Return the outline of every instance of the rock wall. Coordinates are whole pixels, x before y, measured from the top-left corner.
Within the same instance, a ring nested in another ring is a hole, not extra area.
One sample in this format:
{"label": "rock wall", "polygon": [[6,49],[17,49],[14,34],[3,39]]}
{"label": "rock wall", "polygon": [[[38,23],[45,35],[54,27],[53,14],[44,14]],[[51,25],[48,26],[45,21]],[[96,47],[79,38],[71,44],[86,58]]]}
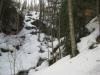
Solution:
{"label": "rock wall", "polygon": [[14,2],[10,1],[12,0],[5,1],[7,0],[3,0],[2,5],[2,7],[0,4],[1,12],[0,16],[1,14],[0,19],[0,32],[2,32],[8,35],[11,34],[17,34],[23,27],[23,20],[24,18],[22,14],[18,12],[17,11],[16,7],[14,6]]}

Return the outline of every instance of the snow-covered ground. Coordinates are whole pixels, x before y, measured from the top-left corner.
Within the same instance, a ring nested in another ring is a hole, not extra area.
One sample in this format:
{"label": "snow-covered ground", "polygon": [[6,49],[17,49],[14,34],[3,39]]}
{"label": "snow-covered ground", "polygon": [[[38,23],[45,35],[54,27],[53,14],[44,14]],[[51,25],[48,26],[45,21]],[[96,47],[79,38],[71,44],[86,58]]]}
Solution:
{"label": "snow-covered ground", "polygon": [[45,34],[43,33],[40,34],[40,41],[38,41],[38,35],[37,31],[38,31],[37,27],[31,24],[34,20],[39,18],[39,13],[33,12],[28,13],[30,14],[26,14],[24,22],[25,24],[23,29],[16,35],[9,35],[9,36],[2,33],[0,33],[0,75],[14,75],[12,74],[19,72],[17,71],[26,70],[32,69],[33,71],[37,71],[43,69],[43,68],[48,67],[48,60],[47,62],[48,56],[48,45],[44,42],[47,42],[43,39],[45,38]]}
{"label": "snow-covered ground", "polygon": [[[100,35],[99,32],[99,25],[97,20],[96,19],[98,18],[95,18],[91,21],[86,26],[91,33],[87,36],[80,39],[82,40],[78,43],[77,42],[78,49],[80,53],[80,54],[73,58],[70,58],[70,56],[67,56],[63,58],[54,64],[52,66],[48,67],[48,61],[47,61],[50,55],[50,52],[53,50],[50,48],[52,44],[51,42],[48,42],[48,45],[47,42],[45,38],[46,37],[48,36],[43,33],[40,33],[40,41],[38,41],[38,33],[39,29],[34,25],[30,24],[36,19],[39,19],[39,12],[29,12],[32,14],[26,14],[24,22],[25,24],[22,30],[16,35],[9,35],[9,36],[2,33],[0,33],[0,75],[12,75],[15,73],[13,72],[17,73],[20,71],[26,70],[30,70],[29,71],[28,75],[100,75],[100,43],[99,45],[96,41],[97,36]],[[54,47],[56,47],[58,43],[58,41],[56,38],[54,42]],[[93,48],[91,49],[90,47],[92,44]]]}
{"label": "snow-covered ground", "polygon": [[[98,42],[97,44],[96,38],[100,35],[99,30],[99,22],[97,21],[97,17],[95,18],[88,23],[87,26],[86,26],[91,33],[91,34],[88,35],[88,36],[81,38],[81,41],[77,44],[79,52],[80,52],[80,54],[73,58],[70,58],[70,56],[67,56],[63,58],[51,66],[43,70],[36,72],[35,73],[31,72],[30,73],[29,75],[100,75],[100,45]],[[93,46],[91,49],[90,46]]]}
{"label": "snow-covered ground", "polygon": [[71,57],[67,56],[63,58],[48,68],[47,68],[44,70],[39,71],[35,73],[30,73],[30,75],[100,75],[100,45],[97,45],[99,46],[95,48],[95,49],[87,51],[87,52],[80,53],[79,55],[71,59],[69,58]]}

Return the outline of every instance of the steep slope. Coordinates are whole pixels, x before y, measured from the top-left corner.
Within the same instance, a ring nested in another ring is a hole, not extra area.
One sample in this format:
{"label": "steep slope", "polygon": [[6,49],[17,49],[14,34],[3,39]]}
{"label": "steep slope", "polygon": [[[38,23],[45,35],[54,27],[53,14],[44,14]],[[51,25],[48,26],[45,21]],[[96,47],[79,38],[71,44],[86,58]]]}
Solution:
{"label": "steep slope", "polygon": [[33,11],[34,12],[30,12],[26,14],[24,22],[25,24],[22,30],[16,35],[7,35],[3,33],[0,33],[0,75],[13,75],[14,73],[16,74],[21,71],[22,72],[23,70],[23,74],[32,69],[32,70],[37,71],[48,66],[48,60],[47,62],[48,56],[48,47],[46,43],[45,36],[45,34],[43,33],[40,34],[40,41],[38,41],[38,35],[39,35],[37,27],[31,24],[34,20],[39,18],[39,12],[37,12],[37,13]]}
{"label": "steep slope", "polygon": [[[78,44],[77,43],[80,54],[75,57],[70,59],[70,57],[68,56],[65,57],[60,60],[48,68],[37,72],[36,73],[30,72],[30,74],[28,75],[100,75],[100,44],[96,42],[96,38],[100,35],[99,32],[99,22],[97,21],[97,17],[95,18],[88,23],[87,26],[88,30],[91,32],[88,36],[81,38],[81,40]],[[92,48],[89,47],[93,46],[92,47]]]}

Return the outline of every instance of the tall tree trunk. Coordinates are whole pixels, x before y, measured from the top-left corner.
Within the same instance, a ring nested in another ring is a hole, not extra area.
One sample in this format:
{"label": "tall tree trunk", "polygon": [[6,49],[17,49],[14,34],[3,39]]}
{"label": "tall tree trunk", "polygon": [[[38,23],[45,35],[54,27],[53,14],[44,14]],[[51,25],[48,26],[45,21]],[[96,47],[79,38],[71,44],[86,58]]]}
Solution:
{"label": "tall tree trunk", "polygon": [[96,8],[97,12],[97,16],[99,23],[99,33],[100,31],[100,2],[99,4],[100,0],[96,0],[96,6],[97,4]]}
{"label": "tall tree trunk", "polygon": [[3,3],[3,0],[1,0],[0,3],[0,17],[1,15]]}
{"label": "tall tree trunk", "polygon": [[75,56],[76,46],[75,38],[74,27],[73,14],[72,1],[73,0],[68,0],[68,11],[69,19],[69,23],[70,35],[71,46],[72,52],[71,50],[72,54],[72,58],[73,57]]}
{"label": "tall tree trunk", "polygon": [[[39,0],[39,4],[40,6],[39,10],[40,10],[39,18],[40,22],[39,29],[40,29],[41,25],[42,15],[42,0]],[[38,37],[38,41],[40,41],[40,30],[39,30]]]}
{"label": "tall tree trunk", "polygon": [[2,25],[1,16],[2,8],[3,4],[3,0],[1,0],[0,3],[0,30],[2,33],[1,23]]}

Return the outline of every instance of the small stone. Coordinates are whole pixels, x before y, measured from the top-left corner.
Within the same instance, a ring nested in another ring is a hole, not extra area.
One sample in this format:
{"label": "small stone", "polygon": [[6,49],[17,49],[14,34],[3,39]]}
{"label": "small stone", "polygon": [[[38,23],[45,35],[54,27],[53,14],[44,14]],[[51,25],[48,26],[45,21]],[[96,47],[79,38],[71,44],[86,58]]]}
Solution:
{"label": "small stone", "polygon": [[2,56],[2,54],[0,52],[0,56]]}
{"label": "small stone", "polygon": [[28,22],[31,20],[29,19],[27,20],[25,21]]}
{"label": "small stone", "polygon": [[30,30],[34,28],[32,27],[29,26],[25,27],[27,30]]}
{"label": "small stone", "polygon": [[32,32],[29,34],[36,35],[37,35],[37,32]]}
{"label": "small stone", "polygon": [[25,36],[24,36],[19,37],[25,39]]}
{"label": "small stone", "polygon": [[1,52],[5,52],[3,53],[8,52],[11,51],[6,49],[1,48]]}
{"label": "small stone", "polygon": [[18,50],[20,49],[20,46],[18,45],[14,47]]}
{"label": "small stone", "polygon": [[28,53],[26,54],[30,54],[32,53]]}
{"label": "small stone", "polygon": [[44,53],[45,51],[41,49],[40,49],[39,53]]}

